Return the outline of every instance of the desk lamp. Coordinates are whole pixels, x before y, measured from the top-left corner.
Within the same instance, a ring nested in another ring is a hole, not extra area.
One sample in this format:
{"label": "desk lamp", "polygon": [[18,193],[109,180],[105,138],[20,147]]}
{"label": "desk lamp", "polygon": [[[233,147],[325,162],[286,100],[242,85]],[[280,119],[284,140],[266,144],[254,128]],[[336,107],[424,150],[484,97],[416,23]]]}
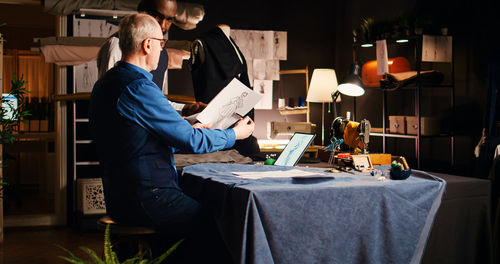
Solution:
{"label": "desk lamp", "polygon": [[324,102],[332,102],[332,94],[336,91],[338,83],[337,82],[337,78],[334,69],[314,69],[306,99],[307,102],[322,102],[322,134],[321,138],[322,142],[322,145],[324,145]]}
{"label": "desk lamp", "polygon": [[[352,64],[349,74],[344,79],[342,83],[338,85],[337,90],[331,93],[332,100],[335,102],[338,97],[341,93],[350,96],[355,97],[363,95],[365,92],[360,76],[360,66],[357,64]],[[354,101],[354,111],[353,120],[355,117],[355,110],[356,106]]]}

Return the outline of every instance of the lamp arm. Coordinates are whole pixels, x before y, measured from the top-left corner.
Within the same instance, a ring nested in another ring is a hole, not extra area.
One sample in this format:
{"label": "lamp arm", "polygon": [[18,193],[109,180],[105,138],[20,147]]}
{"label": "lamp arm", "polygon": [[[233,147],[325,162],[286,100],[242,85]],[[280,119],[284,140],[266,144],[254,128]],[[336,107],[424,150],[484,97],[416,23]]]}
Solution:
{"label": "lamp arm", "polygon": [[331,94],[331,95],[333,102],[336,102],[337,98],[339,97],[340,93],[337,89],[336,91]]}

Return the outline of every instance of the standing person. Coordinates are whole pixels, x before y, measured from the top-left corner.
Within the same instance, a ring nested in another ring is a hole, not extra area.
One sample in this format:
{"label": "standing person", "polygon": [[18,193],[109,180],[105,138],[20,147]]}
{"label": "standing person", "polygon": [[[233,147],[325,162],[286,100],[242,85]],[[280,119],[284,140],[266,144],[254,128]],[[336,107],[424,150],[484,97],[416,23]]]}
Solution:
{"label": "standing person", "polygon": [[[156,19],[160,25],[163,36],[162,38],[168,39],[168,32],[175,18],[177,10],[177,0],[141,0],[136,10],[141,13],[145,13],[150,15]],[[98,71],[98,77],[101,78],[105,72],[114,66],[122,58],[122,53],[119,47],[119,42],[118,33],[115,33],[102,45],[99,51],[97,59]],[[167,88],[168,54],[165,48],[162,48],[158,63],[158,67],[151,72],[153,75],[153,82],[165,93],[167,93],[168,87]],[[188,116],[201,111],[206,107],[206,104],[199,102],[192,104],[183,104],[171,102],[174,108],[184,116]]]}
{"label": "standing person", "polygon": [[153,82],[151,71],[157,67],[158,59],[165,43],[161,29],[156,20],[147,14],[135,14],[122,19],[119,29],[119,44],[122,51],[122,60],[99,79],[94,86],[90,102],[90,128],[96,144],[101,168],[107,214],[117,221],[126,224],[151,226],[168,236],[189,237],[192,232],[197,232],[203,218],[201,206],[198,202],[183,193],[178,184],[178,176],[172,154],[177,150],[195,153],[206,153],[232,147],[236,140],[246,138],[251,135],[254,129],[254,122],[248,117],[241,120],[231,129],[222,130],[193,127],[176,112],[167,99]]}

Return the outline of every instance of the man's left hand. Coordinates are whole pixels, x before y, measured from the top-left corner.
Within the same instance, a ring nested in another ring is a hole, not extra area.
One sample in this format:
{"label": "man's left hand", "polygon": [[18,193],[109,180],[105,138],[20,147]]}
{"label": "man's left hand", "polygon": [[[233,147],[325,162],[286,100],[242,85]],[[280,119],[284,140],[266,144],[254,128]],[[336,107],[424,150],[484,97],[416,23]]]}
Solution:
{"label": "man's left hand", "polygon": [[207,104],[201,102],[197,102],[192,104],[187,104],[183,107],[182,112],[182,116],[189,116],[198,113],[202,111],[206,108]]}

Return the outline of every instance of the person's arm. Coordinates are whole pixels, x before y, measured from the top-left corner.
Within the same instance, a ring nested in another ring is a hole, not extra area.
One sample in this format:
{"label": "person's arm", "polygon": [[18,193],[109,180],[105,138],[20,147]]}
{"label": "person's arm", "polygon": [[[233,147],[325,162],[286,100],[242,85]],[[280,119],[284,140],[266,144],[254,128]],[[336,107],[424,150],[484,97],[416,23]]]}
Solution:
{"label": "person's arm", "polygon": [[160,90],[150,85],[146,85],[143,80],[138,80],[131,83],[120,96],[117,105],[119,113],[126,118],[138,124],[144,128],[166,145],[177,148],[184,151],[196,153],[207,153],[232,147],[234,145],[236,138],[235,130],[231,129],[220,130],[216,129],[200,129],[194,128],[176,112],[166,97],[162,95]]}
{"label": "person's arm", "polygon": [[98,73],[98,78],[101,78],[104,74],[106,72],[110,69],[115,66],[116,62],[121,60],[122,53],[119,47],[119,39],[116,37],[110,37],[101,47],[99,51],[97,59]]}

